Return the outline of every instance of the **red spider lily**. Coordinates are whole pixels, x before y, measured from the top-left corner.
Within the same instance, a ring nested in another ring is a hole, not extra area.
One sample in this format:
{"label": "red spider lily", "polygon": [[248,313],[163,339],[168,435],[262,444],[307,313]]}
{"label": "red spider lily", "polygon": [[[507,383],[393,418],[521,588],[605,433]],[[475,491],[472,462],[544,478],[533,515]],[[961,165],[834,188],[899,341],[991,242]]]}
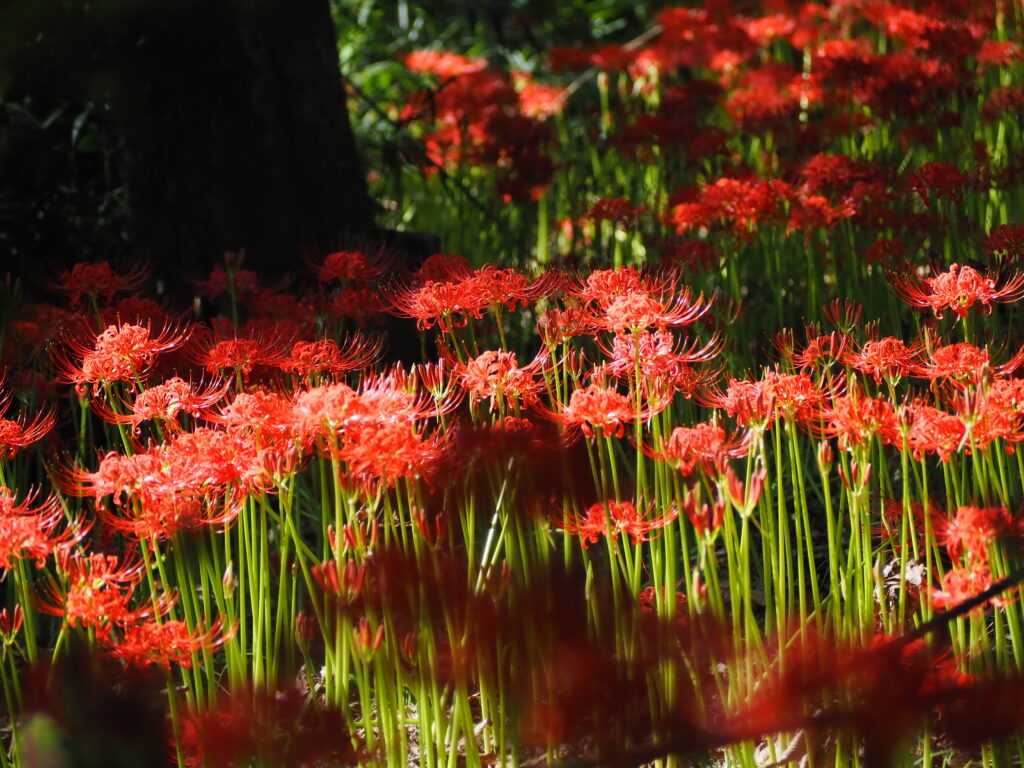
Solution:
{"label": "red spider lily", "polygon": [[684,509],[688,519],[696,531],[702,535],[708,535],[717,532],[721,527],[724,521],[724,515],[726,511],[726,503],[720,499],[709,505],[708,503],[699,504],[699,494],[690,489],[685,496],[684,503]]}
{"label": "red spider lily", "polygon": [[506,403],[517,409],[526,406],[532,406],[537,402],[539,393],[545,388],[545,382],[538,377],[548,363],[547,355],[541,354],[526,366],[520,367],[515,353],[490,350],[464,363],[450,360],[453,375],[469,395],[471,402],[475,403],[483,399],[489,400],[492,409],[497,405],[502,406]]}
{"label": "red spider lily", "polygon": [[168,473],[174,480],[163,477],[155,477],[151,485],[141,485],[130,498],[116,498],[113,510],[97,504],[97,516],[110,529],[152,545],[156,542],[168,540],[184,532],[193,532],[206,527],[214,527],[222,530],[236,518],[239,512],[237,500],[228,496],[221,486],[202,486],[194,477],[184,473],[179,477],[181,466],[171,466]]}
{"label": "red spider lily", "polygon": [[100,417],[109,423],[131,425],[134,434],[138,435],[141,423],[152,420],[171,433],[180,432],[182,428],[178,419],[180,414],[187,414],[194,418],[202,417],[222,399],[228,388],[228,384],[214,381],[194,385],[178,377],[174,377],[159,384],[151,386],[138,394],[130,404],[115,395],[110,396],[120,400],[121,404],[117,409],[113,408],[106,399],[100,398],[94,401],[93,408]]}
{"label": "red spider lily", "polygon": [[766,429],[775,418],[777,412],[774,401],[774,393],[763,382],[729,379],[725,392],[705,387],[698,389],[695,396],[698,401],[707,407],[720,408],[726,411],[730,416],[734,416],[740,424],[758,429]]}
{"label": "red spider lily", "polygon": [[[9,419],[0,417],[0,458],[12,458],[23,449],[39,440],[52,430],[56,422],[55,414],[52,410],[38,411],[30,422],[26,413],[22,413],[18,419]],[[0,394],[0,413],[4,413],[9,409],[11,401],[10,393]]]}
{"label": "red spider lily", "polygon": [[188,334],[175,328],[165,328],[154,337],[150,327],[139,325],[124,324],[110,326],[96,337],[91,347],[77,342],[69,342],[67,346],[74,359],[82,362],[73,362],[64,349],[55,353],[55,365],[60,379],[74,384],[80,395],[84,393],[88,384],[104,384],[120,381],[136,384],[147,376],[158,355],[183,346]]}
{"label": "red spider lily", "polygon": [[942,161],[926,162],[911,175],[911,186],[926,205],[931,206],[930,192],[934,192],[937,198],[949,198],[955,202],[960,202],[968,185],[968,178],[955,166],[950,163]]}
{"label": "red spider lily", "polygon": [[426,434],[417,432],[408,424],[392,422],[383,422],[376,426],[369,427],[347,435],[343,443],[333,454],[347,464],[351,480],[370,492],[380,483],[392,488],[399,478],[413,479],[420,478],[430,481],[430,470],[444,452],[446,438],[440,433]]}
{"label": "red spider lily", "polygon": [[591,505],[584,515],[564,520],[562,526],[564,531],[581,538],[581,543],[585,549],[605,536],[620,533],[628,535],[635,546],[649,539],[648,534],[652,531],[661,529],[677,518],[678,514],[677,510],[670,510],[661,516],[651,517],[653,503],[642,513],[637,510],[632,502],[608,500]]}
{"label": "red spider lily", "polygon": [[67,626],[93,629],[101,639],[108,639],[113,628],[128,626],[148,616],[165,613],[173,602],[165,596],[154,597],[152,605],[146,608],[131,609],[130,604],[143,569],[140,561],[120,563],[116,556],[97,553],[87,555],[71,554],[69,550],[62,550],[59,565],[67,580],[67,591],[59,594],[52,585],[45,584],[41,587],[37,608],[43,613],[63,617]]}
{"label": "red spider lily", "polygon": [[[942,578],[940,588],[932,590],[931,597],[933,606],[938,609],[952,609],[962,602],[975,596],[992,586],[993,582],[989,566],[981,562],[976,562],[968,567],[955,568],[947,572]],[[997,606],[1006,605],[1006,598],[992,598],[990,603]],[[979,606],[972,613],[979,613],[984,610],[984,606]]]}
{"label": "red spider lily", "polygon": [[449,51],[420,50],[409,53],[404,57],[403,62],[410,71],[431,74],[447,79],[484,70],[487,66],[487,60],[483,58],[468,58]]}
{"label": "red spider lily", "polygon": [[161,621],[144,621],[124,628],[119,639],[106,638],[111,644],[107,650],[110,655],[132,667],[139,669],[155,664],[169,670],[172,664],[186,668],[192,667],[194,659],[201,653],[208,653],[220,647],[231,633],[222,633],[219,618],[208,630],[192,629],[183,621],[165,619]]}
{"label": "red spider lily", "polygon": [[679,277],[675,270],[642,271],[632,267],[623,267],[616,269],[591,270],[585,280],[577,276],[565,286],[566,293],[584,301],[594,303],[602,312],[618,299],[631,294],[645,294],[649,296],[671,296]]}
{"label": "red spider lily", "polygon": [[940,520],[937,529],[938,538],[951,557],[958,558],[965,555],[970,562],[987,562],[989,545],[999,539],[1008,536],[1015,528],[1012,514],[1004,507],[985,507],[963,506],[958,508],[954,517],[950,519]]}
{"label": "red spider lily", "polygon": [[1024,225],[1014,224],[1004,224],[993,228],[989,236],[982,242],[985,248],[991,255],[1000,257],[1004,260],[1010,262],[1016,262],[1024,258]]}
{"label": "red spider lily", "polygon": [[625,425],[638,419],[647,420],[668,405],[668,398],[663,396],[638,412],[628,397],[613,389],[594,383],[582,389],[576,389],[571,393],[568,405],[560,406],[560,411],[552,411],[538,405],[537,411],[543,416],[564,425],[579,427],[587,437],[593,437],[596,429],[606,436],[623,437]]}
{"label": "red spider lily", "polygon": [[350,281],[359,281],[368,282],[377,280],[392,267],[391,260],[380,256],[372,258],[362,251],[342,251],[326,255],[320,263],[311,264],[313,272],[321,283],[329,283],[336,280],[344,283]]}
{"label": "red spider lily", "polygon": [[13,644],[15,638],[23,625],[24,613],[21,605],[16,605],[10,615],[7,607],[3,608],[0,612],[0,642],[5,646]]}
{"label": "red spider lily", "polygon": [[230,403],[207,417],[209,421],[222,425],[232,432],[252,436],[258,449],[269,448],[279,451],[288,451],[296,437],[292,400],[287,396],[279,393],[258,389],[236,394]]}
{"label": "red spider lily", "polygon": [[1022,423],[1021,398],[1024,391],[1024,379],[997,379],[985,387],[979,387],[973,392],[965,390],[956,392],[950,400],[951,405],[969,426],[969,437],[974,448],[983,449],[997,439],[1005,441],[1004,449],[1011,454],[1015,451],[1014,444],[1024,440],[1024,427]]}
{"label": "red spider lily", "polygon": [[1001,377],[1010,374],[1024,362],[1024,346],[1006,362],[1000,365],[991,365],[988,348],[979,348],[965,342],[938,347],[933,351],[929,362],[918,364],[914,374],[934,381],[945,380],[958,387],[977,384],[992,376]]}
{"label": "red spider lily", "polygon": [[833,397],[828,404],[822,408],[820,415],[821,421],[820,425],[810,425],[812,432],[823,437],[837,437],[841,448],[848,449],[860,445],[874,437],[878,437],[884,444],[902,446],[902,426],[891,401],[881,397],[875,398],[860,394]]}
{"label": "red spider lily", "polygon": [[347,559],[342,566],[337,560],[327,561],[311,568],[311,574],[318,585],[323,591],[350,604],[362,594],[366,575],[366,564],[359,565],[352,559]]}
{"label": "red spider lily", "polygon": [[705,314],[711,307],[710,301],[706,304],[702,293],[692,302],[689,290],[685,291],[667,303],[652,297],[646,293],[634,292],[623,294],[614,299],[604,310],[603,316],[597,319],[597,326],[613,332],[636,331],[652,328],[679,327],[691,324]]}
{"label": "red spider lily", "polygon": [[806,422],[815,418],[818,414],[820,408],[827,399],[837,394],[838,384],[832,383],[826,392],[808,374],[784,374],[768,371],[760,384],[762,389],[770,399],[777,415],[781,415],[784,419],[799,422]]}
{"label": "red spider lily", "polygon": [[59,530],[65,519],[64,510],[57,496],[51,495],[38,506],[32,507],[38,492],[32,491],[16,505],[13,491],[0,485],[0,571],[12,570],[15,560],[33,559],[41,569],[46,558],[54,552],[80,541],[91,527],[72,520],[65,525],[63,531]]}
{"label": "red spider lily", "polygon": [[225,254],[225,261],[233,261],[227,267],[219,265],[213,268],[207,280],[197,283],[197,287],[201,294],[211,300],[233,293],[238,300],[243,302],[247,301],[257,294],[260,289],[260,279],[257,273],[248,269],[240,268],[241,259],[233,254]]}
{"label": "red spider lily", "polygon": [[351,765],[367,762],[372,758],[364,749],[352,745],[360,741],[348,732],[342,711],[307,700],[307,696],[291,685],[278,690],[235,690],[221,697],[214,707],[200,712],[188,711],[183,714],[180,745],[188,765],[206,768],[228,768],[255,763],[278,766]]}
{"label": "red spider lily", "polygon": [[920,401],[914,401],[903,408],[903,420],[909,424],[907,439],[915,457],[919,459],[926,453],[936,453],[944,462],[948,461],[952,454],[963,447],[968,434],[965,424],[959,416],[947,413]]}
{"label": "red spider lily", "polygon": [[544,311],[538,319],[537,327],[539,336],[546,347],[553,348],[577,336],[590,334],[596,331],[596,319],[593,313],[582,307],[570,307],[563,309],[549,309]]}
{"label": "red spider lily", "polygon": [[981,275],[971,267],[952,264],[947,272],[922,280],[915,274],[888,273],[888,279],[898,297],[911,306],[921,308],[931,308],[936,317],[940,319],[944,316],[942,310],[950,309],[960,318],[964,318],[975,303],[981,303],[986,314],[991,313],[991,302],[1013,302],[1024,296],[1024,273],[1017,272],[998,290],[994,278]]}
{"label": "red spider lily", "polygon": [[102,297],[107,303],[119,292],[134,290],[142,285],[149,273],[147,266],[139,263],[126,272],[122,273],[115,272],[107,261],[95,263],[78,262],[69,270],[61,273],[57,281],[50,285],[53,289],[69,297],[71,307],[77,307],[83,296]]}
{"label": "red spider lily", "polygon": [[352,334],[345,337],[340,347],[335,341],[328,339],[311,342],[298,342],[293,346],[290,356],[281,362],[280,366],[283,371],[296,374],[303,378],[308,378],[316,374],[324,374],[335,376],[348,371],[368,368],[379,360],[382,353],[380,341],[358,334]]}
{"label": "red spider lily", "polygon": [[416,319],[418,328],[424,330],[436,324],[444,331],[450,331],[453,325],[462,327],[471,318],[480,318],[486,310],[503,305],[512,310],[519,304],[526,304],[548,294],[556,288],[560,279],[555,273],[549,273],[534,282],[510,269],[499,269],[489,264],[481,269],[456,275],[441,281],[428,280],[422,284],[411,286],[392,286],[386,292],[394,314]]}
{"label": "red spider lily", "polygon": [[532,80],[528,74],[521,72],[513,72],[513,79],[518,94],[520,111],[525,117],[542,120],[562,112],[570,94],[567,88],[558,86],[539,83]]}
{"label": "red spider lily", "polygon": [[[195,501],[205,500],[198,510],[200,521],[222,522],[216,500],[230,490],[233,499],[248,494],[260,494],[272,485],[268,451],[258,451],[251,437],[200,427],[194,431],[177,434],[164,443],[129,457],[110,452],[101,460],[97,471],[91,472],[75,467],[65,468],[54,476],[54,481],[65,493],[102,499],[109,496],[114,504],[122,508],[124,519],[151,514],[158,520],[188,522],[194,519]],[[146,509],[146,503],[149,499],[171,506]]]}
{"label": "red spider lily", "polygon": [[213,336],[209,336],[199,341],[190,350],[192,359],[216,377],[226,372],[247,381],[256,368],[279,368],[286,357],[284,351],[285,339],[267,337],[218,339]]}
{"label": "red spider lily", "polygon": [[643,448],[647,455],[664,461],[676,468],[686,477],[699,465],[708,474],[716,474],[723,471],[730,459],[745,456],[749,448],[749,433],[743,436],[733,435],[727,438],[725,430],[716,424],[702,423],[689,427],[676,427],[664,443],[656,448]]}
{"label": "red spider lily", "polygon": [[761,496],[767,475],[767,471],[764,467],[751,473],[748,484],[740,480],[730,465],[725,467],[725,490],[734,507],[743,515],[748,515],[756,506]]}
{"label": "red spider lily", "polygon": [[894,337],[885,337],[881,339],[866,341],[859,350],[849,350],[842,357],[843,362],[860,372],[873,377],[876,383],[880,383],[883,379],[894,386],[902,377],[918,370],[918,357],[924,348],[922,342],[915,342],[909,347],[901,340]]}
{"label": "red spider lily", "polygon": [[721,178],[700,190],[694,201],[677,204],[671,211],[669,223],[675,225],[678,235],[695,226],[710,226],[717,222],[731,225],[735,233],[742,237],[750,236],[752,226],[776,216],[780,212],[781,202],[792,195],[789,186],[783,182],[775,180]]}
{"label": "red spider lily", "polygon": [[[639,376],[642,385],[668,386],[683,390],[689,397],[702,375],[691,372],[690,365],[709,361],[721,352],[724,340],[716,335],[701,347],[698,339],[685,340],[679,339],[666,329],[625,333],[616,333],[610,350],[602,340],[598,340],[598,348],[612,360],[607,367],[608,372],[622,380],[632,380]],[[711,378],[714,373],[706,372],[702,377]]]}
{"label": "red spider lily", "polygon": [[638,219],[649,212],[646,206],[632,206],[626,198],[609,198],[598,200],[587,212],[584,218],[596,221],[608,220],[621,227],[628,227],[634,225]]}

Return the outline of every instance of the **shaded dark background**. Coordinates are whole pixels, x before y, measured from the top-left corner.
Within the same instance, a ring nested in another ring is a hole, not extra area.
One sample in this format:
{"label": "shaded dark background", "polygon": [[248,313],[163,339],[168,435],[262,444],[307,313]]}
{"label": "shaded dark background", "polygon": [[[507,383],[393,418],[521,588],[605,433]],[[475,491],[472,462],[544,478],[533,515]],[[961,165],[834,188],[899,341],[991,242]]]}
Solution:
{"label": "shaded dark background", "polygon": [[373,229],[374,211],[349,122],[328,0],[108,0],[49,2],[6,0],[0,4],[0,72],[0,248],[6,270],[25,276],[86,259],[148,261],[157,277],[173,285],[184,275],[202,275],[228,251],[245,251],[247,267],[279,276],[305,254],[337,247],[353,234]]}

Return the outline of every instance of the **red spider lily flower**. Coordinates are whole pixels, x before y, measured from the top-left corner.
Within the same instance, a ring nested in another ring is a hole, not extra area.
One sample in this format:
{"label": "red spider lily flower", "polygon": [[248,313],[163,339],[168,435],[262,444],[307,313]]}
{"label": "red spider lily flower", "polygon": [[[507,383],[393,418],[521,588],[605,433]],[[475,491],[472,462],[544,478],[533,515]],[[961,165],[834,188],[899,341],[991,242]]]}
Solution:
{"label": "red spider lily flower", "polygon": [[182,621],[165,619],[161,621],[146,621],[127,626],[117,641],[107,638],[112,644],[107,650],[112,657],[124,662],[129,666],[139,669],[155,664],[169,670],[172,664],[185,668],[192,668],[194,659],[201,653],[208,653],[220,647],[226,638],[222,632],[219,618],[208,630],[190,630],[187,624]]}
{"label": "red spider lily flower", "polygon": [[344,715],[340,710],[309,701],[307,696],[292,686],[277,690],[232,690],[211,707],[200,712],[188,711],[183,713],[180,745],[187,765],[205,768],[230,768],[254,763],[279,766],[351,765],[369,762],[372,756],[360,746],[362,741],[348,732]]}
{"label": "red spider lily flower", "polygon": [[940,520],[937,530],[939,540],[951,557],[958,558],[965,555],[970,562],[988,562],[988,545],[999,539],[1005,537],[1015,530],[1013,517],[1005,507],[985,507],[963,506],[958,508],[954,517],[950,519]]}
{"label": "red spider lily flower", "polygon": [[123,324],[110,326],[96,337],[91,349],[77,342],[71,342],[67,345],[75,359],[80,359],[81,363],[75,363],[62,352],[55,353],[55,363],[60,379],[74,384],[80,395],[84,394],[87,385],[121,381],[135,384],[146,377],[154,364],[158,355],[183,346],[188,334],[175,328],[165,328],[154,337],[150,327],[139,325]]}
{"label": "red spider lily flower", "polygon": [[593,383],[584,388],[574,390],[570,396],[568,405],[561,406],[559,411],[551,411],[538,405],[538,412],[543,416],[566,426],[579,427],[587,437],[593,437],[598,429],[603,436],[623,437],[625,424],[633,423],[638,418],[645,421],[668,405],[668,399],[663,397],[638,413],[628,397],[611,388]]}
{"label": "red spider lily flower", "polygon": [[[966,600],[975,596],[992,586],[993,582],[989,566],[981,562],[975,562],[969,567],[954,568],[946,573],[942,578],[940,588],[932,590],[931,597],[933,607],[937,609],[951,609]],[[990,601],[991,605],[1000,606],[1006,604],[1006,600],[1001,598],[994,598]],[[976,614],[984,611],[985,606],[980,606],[972,611]]]}
{"label": "red spider lily flower", "polygon": [[[27,414],[21,414],[19,418],[15,419],[0,418],[0,458],[12,458],[23,449],[41,439],[52,430],[56,422],[55,413],[51,410],[37,412],[33,419],[29,422]],[[0,395],[0,413],[4,413],[10,406],[11,394]]]}
{"label": "red spider lily flower", "polygon": [[884,444],[902,446],[901,423],[890,400],[884,398],[874,398],[862,394],[833,397],[828,405],[822,408],[821,415],[822,425],[812,426],[812,431],[822,437],[837,437],[841,448],[848,450],[877,436]]}
{"label": "red spider lily flower", "polygon": [[234,263],[227,266],[215,266],[206,281],[198,282],[197,287],[201,294],[211,300],[227,295],[233,291],[236,299],[245,303],[258,293],[261,287],[259,276],[255,271],[238,267],[241,261],[232,254],[225,254],[226,262],[229,256],[233,257]]}
{"label": "red spider lily flower", "polygon": [[[770,398],[777,414],[790,421],[805,422],[815,418],[826,399],[835,393],[831,391],[826,392],[806,374],[782,374],[770,371],[766,373],[761,383],[761,388]],[[835,384],[830,389],[835,390]]]}
{"label": "red spider lily flower", "polygon": [[632,292],[621,295],[613,300],[605,309],[602,317],[597,320],[597,326],[613,332],[644,330],[650,328],[680,327],[691,324],[705,314],[711,307],[710,302],[705,303],[704,295],[700,294],[693,302],[689,290],[684,290],[683,294],[674,298],[667,303],[640,292]]}
{"label": "red spider lily flower", "polygon": [[40,569],[49,555],[63,547],[67,547],[82,539],[89,530],[89,526],[72,521],[59,530],[65,519],[63,508],[58,498],[53,494],[36,507],[32,507],[38,492],[32,491],[19,503],[15,503],[14,493],[8,488],[0,486],[0,571],[12,570],[15,561],[32,559]]}
{"label": "red spider lily flower", "polygon": [[973,449],[984,449],[997,439],[1005,441],[1004,449],[1009,454],[1015,453],[1015,444],[1024,440],[1024,427],[1021,410],[1021,396],[1024,391],[1024,379],[998,379],[974,390],[961,390],[954,392],[949,401],[950,407],[960,415],[969,431],[969,439]]}
{"label": "red spider lily flower", "polygon": [[584,281],[578,276],[564,287],[569,295],[594,304],[603,312],[619,298],[632,294],[667,297],[673,295],[679,272],[673,269],[648,270],[642,271],[632,267],[622,267],[617,269],[591,270]]}
{"label": "red spider lily flower", "polygon": [[45,584],[41,587],[37,608],[45,614],[63,617],[67,626],[93,629],[101,639],[107,639],[116,626],[127,626],[155,613],[162,614],[170,607],[171,601],[165,596],[156,599],[148,608],[134,609],[130,607],[135,588],[140,581],[143,568],[141,562],[119,563],[117,556],[94,553],[89,555],[73,554],[68,550],[62,550],[59,565],[67,580],[67,591],[60,595],[53,586]]}
{"label": "red spider lily flower", "polygon": [[134,434],[139,435],[141,422],[156,421],[162,428],[172,433],[180,432],[182,427],[178,419],[180,414],[187,414],[194,418],[202,417],[220,401],[227,392],[228,384],[214,381],[195,385],[178,377],[173,377],[139,393],[130,404],[121,399],[121,407],[113,409],[106,399],[97,399],[93,404],[93,408],[100,417],[109,423],[131,425]]}
{"label": "red spider lily flower", "polygon": [[259,447],[287,444],[295,438],[295,425],[292,400],[287,396],[279,393],[258,389],[236,394],[230,403],[207,417],[209,421],[222,425],[230,431],[234,430],[254,437]]}
{"label": "red spider lily flower", "polygon": [[193,482],[176,485],[168,484],[143,487],[131,499],[118,504],[111,510],[102,505],[97,505],[97,516],[110,529],[153,546],[157,542],[169,540],[182,533],[194,532],[206,528],[224,529],[237,518],[240,508],[235,499],[225,497],[224,489],[211,487],[200,489]]}
{"label": "red spider lily flower", "polygon": [[651,518],[653,504],[643,513],[638,512],[633,503],[628,501],[622,502],[609,500],[591,505],[582,516],[575,516],[563,522],[563,530],[573,535],[580,537],[582,546],[587,549],[590,544],[598,542],[602,536],[621,533],[629,536],[634,546],[650,539],[646,536],[652,531],[661,529],[677,518],[678,514],[677,510],[670,510],[663,515]]}
{"label": "red spider lily flower", "polygon": [[907,439],[915,457],[919,459],[926,453],[936,453],[944,462],[948,462],[953,453],[962,448],[967,438],[967,429],[961,417],[943,411],[919,401],[915,401],[903,408],[903,420],[910,424]]}
{"label": "red spider lily flower", "polygon": [[923,345],[920,341],[908,346],[902,340],[894,337],[885,337],[881,339],[866,341],[859,350],[849,350],[842,356],[843,362],[860,372],[873,377],[876,383],[880,383],[884,379],[893,386],[904,376],[918,369],[918,356],[922,353]]}
{"label": "red spider lily flower", "polygon": [[376,425],[348,433],[342,445],[332,455],[346,463],[349,475],[348,479],[371,495],[380,483],[392,488],[400,478],[430,480],[431,470],[443,453],[446,440],[441,433],[426,434],[417,432],[408,424],[399,422],[382,422]]}
{"label": "red spider lily flower", "polygon": [[54,476],[54,481],[62,491],[70,495],[91,497],[99,500],[109,496],[115,505],[131,506],[131,500],[137,498],[143,502],[149,496],[179,493],[216,498],[225,494],[226,486],[236,495],[261,494],[270,484],[267,462],[274,458],[265,450],[259,452],[250,436],[205,428],[175,435],[165,443],[153,447],[146,451],[127,456],[111,452],[101,460],[95,473],[77,467],[65,468]]}
{"label": "red spider lily flower", "polygon": [[[658,612],[659,599],[658,598],[658,592],[654,586],[646,586],[637,596],[637,602],[641,610],[645,613],[653,614]],[[688,601],[686,594],[680,591],[674,591],[674,595],[670,596],[667,587],[662,586],[662,602],[670,605],[674,597],[675,609],[675,614],[681,618],[682,608]]]}
{"label": "red spider lily flower", "polygon": [[262,338],[232,338],[220,340],[212,338],[201,342],[192,351],[192,356],[195,361],[213,375],[222,375],[225,371],[247,381],[255,369],[262,367],[279,368],[285,357],[282,340],[277,340]]}
{"label": "red spider lily flower", "polygon": [[745,456],[749,448],[749,435],[727,437],[724,429],[716,424],[701,423],[690,427],[676,427],[665,442],[657,448],[645,448],[644,452],[650,456],[664,461],[676,468],[685,476],[689,476],[698,465],[711,475],[723,471],[729,459]]}
{"label": "red spider lily flower", "polygon": [[635,224],[638,219],[649,212],[646,206],[632,206],[626,198],[609,198],[598,200],[587,212],[583,217],[589,220],[598,221],[608,220],[620,227],[627,228]]}
{"label": "red spider lily flower", "polygon": [[544,84],[535,82],[527,72],[516,71],[511,74],[518,95],[520,112],[527,117],[543,120],[562,111],[570,94],[566,88],[558,86]]}
{"label": "red spider lily flower", "polygon": [[725,469],[725,489],[732,504],[742,515],[748,515],[756,506],[761,496],[767,474],[765,467],[751,473],[748,484],[738,478],[732,467],[727,465]]}
{"label": "red spider lily flower", "polygon": [[695,226],[710,226],[717,222],[730,225],[738,236],[750,237],[752,226],[776,216],[780,212],[782,201],[792,196],[788,184],[777,180],[722,178],[700,189],[695,201],[676,205],[671,212],[669,223],[675,225],[678,235]]}
{"label": "red spider lily flower", "polygon": [[23,624],[24,614],[21,605],[16,605],[10,615],[6,607],[0,610],[0,641],[5,647],[13,644],[16,636],[20,630]]}
{"label": "red spider lily flower", "polygon": [[911,186],[926,205],[930,207],[931,203],[929,192],[934,192],[937,198],[948,198],[956,202],[962,201],[964,193],[968,185],[968,178],[953,164],[943,161],[934,161],[926,163],[911,174]]}
{"label": "red spider lily flower", "polygon": [[140,287],[148,276],[148,268],[141,264],[135,266],[127,272],[121,273],[115,272],[107,261],[95,263],[77,263],[69,270],[61,273],[56,283],[52,284],[53,289],[68,296],[71,307],[77,307],[84,295],[95,298],[101,297],[109,303],[117,293],[134,290]]}
{"label": "red spider lily flower", "polygon": [[552,349],[574,337],[591,334],[596,331],[596,319],[593,313],[582,307],[568,307],[564,309],[549,309],[544,311],[538,319],[537,328],[539,336],[546,347]]}
{"label": "red spider lily flower", "polygon": [[[639,375],[642,381],[651,380],[684,388],[692,377],[687,375],[692,364],[708,362],[720,352],[724,343],[721,337],[715,336],[701,347],[698,339],[685,340],[679,339],[666,329],[615,334],[611,349],[598,339],[598,348],[612,360],[607,368],[609,373],[623,380],[630,380]],[[692,394],[692,386],[687,390]]]}
{"label": "red spider lily flower", "polygon": [[327,561],[311,568],[311,575],[319,587],[326,593],[347,603],[353,603],[362,593],[365,583],[367,567],[365,563],[361,565],[352,559],[347,559],[341,567],[336,559]]}
{"label": "red spider lily flower", "polygon": [[942,379],[949,381],[957,387],[977,384],[992,376],[1001,377],[1010,374],[1024,362],[1024,346],[1004,364],[992,366],[987,348],[979,348],[965,342],[938,347],[933,351],[929,362],[918,365],[915,371],[916,375],[935,381]]}
{"label": "red spider lily flower", "polygon": [[716,533],[721,527],[724,521],[724,515],[726,511],[726,503],[720,499],[709,505],[708,503],[699,504],[699,494],[690,489],[685,496],[684,503],[684,509],[691,524],[698,533],[705,536]]}
{"label": "red spider lily flower", "polygon": [[447,79],[482,71],[487,68],[487,60],[481,57],[475,58],[468,58],[452,52],[439,50],[417,50],[405,55],[403,62],[410,71],[415,72],[432,74],[442,78]]}
{"label": "red spider lily flower", "polygon": [[725,392],[708,388],[698,389],[695,397],[703,406],[724,409],[730,416],[735,417],[740,424],[757,429],[766,429],[775,418],[777,413],[774,401],[774,394],[764,382],[729,379]]}
{"label": "red spider lily flower", "polygon": [[309,378],[316,374],[324,374],[335,376],[348,371],[359,370],[370,367],[380,359],[382,352],[380,341],[360,334],[350,334],[345,337],[340,346],[330,338],[312,342],[297,342],[293,347],[290,355],[280,363],[281,370],[296,374],[304,378]]}
{"label": "red spider lily flower", "polygon": [[465,363],[450,361],[453,375],[469,395],[471,402],[475,403],[483,399],[489,400],[492,410],[497,405],[503,407],[506,403],[516,408],[535,405],[539,394],[545,387],[544,380],[537,377],[549,361],[547,355],[542,354],[526,366],[520,367],[515,352],[491,351],[485,352]]}
{"label": "red spider lily flower", "polygon": [[513,311],[519,304],[528,304],[553,292],[561,284],[561,276],[551,271],[532,281],[511,269],[500,269],[490,264],[478,270],[456,274],[442,281],[428,280],[420,285],[391,287],[386,291],[392,312],[398,316],[416,319],[418,329],[424,330],[436,324],[444,331],[450,331],[453,326],[463,326],[472,318],[480,318],[486,310],[504,306]]}
{"label": "red spider lily flower", "polygon": [[343,283],[351,281],[370,282],[378,279],[387,272],[392,265],[390,260],[379,256],[371,259],[367,254],[361,251],[344,251],[328,254],[321,262],[311,265],[314,273],[321,283],[329,283],[336,280]]}
{"label": "red spider lily flower", "polygon": [[1016,262],[1024,258],[1024,225],[1010,223],[995,227],[983,242],[983,246],[990,255],[999,257],[1008,262]]}
{"label": "red spider lily flower", "polygon": [[973,267],[952,264],[947,272],[922,280],[915,274],[888,273],[888,279],[894,291],[900,299],[911,306],[921,308],[931,308],[936,317],[940,319],[944,316],[942,309],[950,309],[960,318],[964,318],[975,303],[981,303],[986,314],[991,313],[991,302],[1013,302],[1024,296],[1024,273],[1017,272],[1000,288],[996,289],[996,279],[979,274]]}

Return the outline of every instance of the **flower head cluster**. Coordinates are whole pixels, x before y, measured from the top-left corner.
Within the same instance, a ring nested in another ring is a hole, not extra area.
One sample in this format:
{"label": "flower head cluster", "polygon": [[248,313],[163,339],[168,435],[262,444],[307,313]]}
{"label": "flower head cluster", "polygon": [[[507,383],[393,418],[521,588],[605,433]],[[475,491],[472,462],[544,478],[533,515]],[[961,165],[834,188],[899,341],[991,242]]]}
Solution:
{"label": "flower head cluster", "polygon": [[889,279],[894,291],[905,302],[914,307],[931,308],[936,317],[942,319],[944,310],[950,310],[959,318],[964,318],[976,303],[982,304],[986,313],[991,312],[991,302],[1013,302],[1024,296],[1024,274],[1016,273],[1001,287],[997,289],[995,279],[981,274],[971,267],[952,264],[948,272],[940,273],[923,281],[913,274],[889,273]]}

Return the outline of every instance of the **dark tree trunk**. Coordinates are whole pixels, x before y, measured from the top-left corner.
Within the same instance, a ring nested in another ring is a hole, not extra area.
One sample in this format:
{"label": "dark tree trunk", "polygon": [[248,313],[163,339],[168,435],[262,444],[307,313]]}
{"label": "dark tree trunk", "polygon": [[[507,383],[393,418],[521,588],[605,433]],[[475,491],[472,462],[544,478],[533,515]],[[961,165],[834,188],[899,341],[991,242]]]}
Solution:
{"label": "dark tree trunk", "polygon": [[[328,0],[69,0],[57,4],[35,0],[0,0],[8,28],[0,31],[0,64],[8,72],[11,91],[27,95],[36,104],[109,104],[121,151],[120,171],[128,203],[129,253],[150,263],[171,291],[186,287],[185,276],[201,277],[228,251],[245,251],[245,265],[270,277],[288,274],[302,255],[339,247],[373,229],[374,205],[370,198],[350,127]],[[22,258],[40,258],[23,252]]]}
{"label": "dark tree trunk", "polygon": [[334,248],[348,231],[370,229],[374,213],[349,123],[332,22],[326,0],[188,0],[184,2],[143,3],[145,10],[135,10],[111,48],[124,57],[115,70],[124,73],[112,95],[113,112],[124,141],[126,182],[134,251],[165,275],[202,272],[229,251],[246,251],[246,266],[272,277],[289,272],[304,251]]}

